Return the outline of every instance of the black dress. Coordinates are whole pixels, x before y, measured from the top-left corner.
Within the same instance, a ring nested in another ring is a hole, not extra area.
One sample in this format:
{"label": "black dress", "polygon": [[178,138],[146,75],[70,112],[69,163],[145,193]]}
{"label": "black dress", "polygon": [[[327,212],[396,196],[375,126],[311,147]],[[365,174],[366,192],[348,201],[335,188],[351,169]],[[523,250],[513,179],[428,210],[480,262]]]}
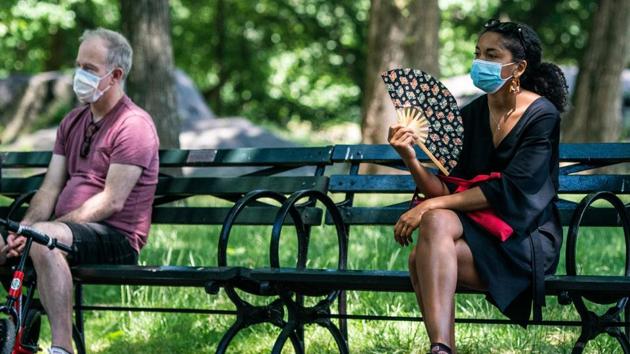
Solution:
{"label": "black dress", "polygon": [[553,273],[557,267],[562,240],[562,230],[556,205],[558,186],[558,151],[560,116],[554,105],[544,97],[534,100],[513,128],[495,149],[489,122],[488,96],[483,95],[461,110],[464,126],[464,147],[459,162],[450,175],[467,179],[477,175],[498,172],[502,172],[502,178],[481,183],[479,187],[496,213],[514,229],[514,233],[507,241],[502,242],[480,227],[463,212],[458,212],[464,231],[464,237],[471,249],[478,272],[488,288],[488,299],[508,317],[522,326],[526,326],[531,313],[532,297],[536,298],[534,317],[540,317],[539,305],[544,304],[543,275]]}

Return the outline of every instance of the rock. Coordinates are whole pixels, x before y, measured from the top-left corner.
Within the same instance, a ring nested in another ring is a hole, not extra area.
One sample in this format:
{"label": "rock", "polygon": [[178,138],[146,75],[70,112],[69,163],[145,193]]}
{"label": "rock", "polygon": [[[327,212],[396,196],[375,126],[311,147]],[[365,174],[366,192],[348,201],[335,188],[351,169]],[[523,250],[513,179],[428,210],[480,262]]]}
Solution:
{"label": "rock", "polygon": [[182,121],[181,128],[182,131],[191,131],[197,129],[197,123],[216,118],[214,114],[206,104],[202,96],[199,92],[191,79],[182,71],[178,69],[175,72],[177,99],[178,104],[177,109],[178,115]]}
{"label": "rock", "polygon": [[197,122],[197,126],[195,130],[184,131],[180,135],[180,144],[182,148],[190,149],[205,148],[226,148],[249,147],[282,147],[295,146],[295,144],[282,139],[259,127],[254,125],[247,119],[240,117],[232,117],[218,119],[206,120],[202,122]]}
{"label": "rock", "polygon": [[[2,138],[7,144],[1,145],[3,150],[49,150],[53,147],[56,127],[42,129],[30,134],[24,133],[36,119],[48,120],[55,115],[61,117],[78,103],[72,89],[72,77],[71,73],[47,72],[31,76],[13,75],[6,79],[0,80],[0,119]],[[190,78],[181,70],[175,71],[178,106],[178,113],[182,121],[182,132],[180,136],[181,147],[190,149],[203,148],[269,147],[295,146],[293,144],[280,138],[240,117],[234,117],[218,119],[208,106]]]}
{"label": "rock", "polygon": [[53,121],[55,116],[64,114],[60,113],[72,107],[76,100],[71,88],[71,77],[58,72],[43,72],[30,77],[18,76],[0,80],[0,121],[2,125],[0,141],[10,143],[26,132],[31,131],[32,127],[43,122]]}

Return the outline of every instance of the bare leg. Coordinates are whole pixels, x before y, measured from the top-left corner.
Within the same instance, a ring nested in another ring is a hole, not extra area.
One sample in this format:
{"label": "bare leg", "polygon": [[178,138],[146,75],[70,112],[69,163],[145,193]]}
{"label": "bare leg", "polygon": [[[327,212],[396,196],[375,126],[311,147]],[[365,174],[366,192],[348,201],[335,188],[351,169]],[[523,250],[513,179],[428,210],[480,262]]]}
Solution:
{"label": "bare leg", "polygon": [[473,256],[469,246],[463,238],[459,238],[455,243],[457,254],[458,285],[473,290],[484,291],[487,287],[481,279],[474,264]]}
{"label": "bare leg", "polygon": [[[449,345],[455,352],[454,329],[454,295],[458,281],[463,284],[469,284],[481,287],[474,265],[470,267],[467,265],[472,264],[472,255],[466,243],[462,240],[463,228],[456,214],[449,210],[431,210],[424,215],[420,226],[421,236],[418,241],[414,257],[416,262],[414,271],[418,281],[414,287],[422,305],[422,309],[429,338],[432,343],[439,342]],[[461,262],[462,270],[460,275],[459,266]]]}
{"label": "bare leg", "polygon": [[8,247],[5,241],[4,242],[4,237],[0,237],[0,265],[4,265],[6,263],[7,259]]}
{"label": "bare leg", "polygon": [[[52,335],[52,345],[61,347],[72,352],[72,294],[73,284],[69,266],[66,260],[65,254],[57,249],[51,250],[42,245],[33,243],[30,253],[36,272],[40,297],[49,319]],[[34,223],[34,228],[56,238],[61,242],[70,245],[73,239],[71,231],[65,224],[53,222]]]}
{"label": "bare leg", "polygon": [[420,292],[420,284],[418,276],[418,273],[416,269],[416,249],[412,248],[411,252],[410,252],[408,261],[408,265],[410,276],[412,287],[413,287],[417,302],[419,306],[421,313],[424,313],[421,295]]}
{"label": "bare leg", "polygon": [[449,320],[450,332],[449,330],[450,341],[448,344],[451,349],[453,354],[456,354],[457,350],[456,351],[455,332],[455,300],[454,297],[451,303],[451,317]]}

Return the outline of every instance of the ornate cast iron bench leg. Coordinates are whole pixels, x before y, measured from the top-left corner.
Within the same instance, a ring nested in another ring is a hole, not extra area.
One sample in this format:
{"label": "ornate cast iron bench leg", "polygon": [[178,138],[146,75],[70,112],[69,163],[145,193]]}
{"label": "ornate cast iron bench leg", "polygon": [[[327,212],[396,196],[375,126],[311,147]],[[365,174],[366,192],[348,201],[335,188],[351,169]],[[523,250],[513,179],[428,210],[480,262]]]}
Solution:
{"label": "ornate cast iron bench leg", "polygon": [[[625,354],[630,354],[630,344],[627,336],[617,324],[621,323],[621,313],[625,312],[627,317],[627,307],[628,297],[617,297],[602,295],[590,295],[586,293],[570,293],[571,299],[582,320],[582,331],[571,352],[577,354],[582,353],[587,343],[604,332],[618,340]],[[626,255],[624,276],[630,276],[630,218],[622,201],[614,193],[603,191],[590,194],[583,198],[575,210],[570,223],[567,237],[566,258],[566,267],[567,275],[573,276],[577,275],[576,254],[578,231],[583,218],[590,206],[596,201],[602,199],[607,201],[613,206],[622,225],[624,234]],[[616,304],[601,316],[587,309],[584,299],[600,304]]]}

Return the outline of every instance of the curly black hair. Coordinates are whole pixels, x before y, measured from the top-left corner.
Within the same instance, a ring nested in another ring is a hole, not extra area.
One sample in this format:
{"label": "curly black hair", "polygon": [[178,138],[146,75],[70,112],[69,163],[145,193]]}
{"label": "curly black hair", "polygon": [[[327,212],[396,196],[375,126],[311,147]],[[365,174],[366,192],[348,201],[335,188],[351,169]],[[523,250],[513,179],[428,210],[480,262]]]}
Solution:
{"label": "curly black hair", "polygon": [[524,24],[509,22],[497,22],[485,28],[481,33],[491,32],[498,33],[503,37],[503,44],[511,53],[515,59],[527,61],[527,66],[525,71],[521,77],[521,85],[523,88],[534,92],[549,99],[560,112],[564,112],[568,98],[568,93],[566,81],[564,74],[558,66],[554,64],[546,62],[542,62],[542,53],[541,42],[536,32],[530,27]]}

